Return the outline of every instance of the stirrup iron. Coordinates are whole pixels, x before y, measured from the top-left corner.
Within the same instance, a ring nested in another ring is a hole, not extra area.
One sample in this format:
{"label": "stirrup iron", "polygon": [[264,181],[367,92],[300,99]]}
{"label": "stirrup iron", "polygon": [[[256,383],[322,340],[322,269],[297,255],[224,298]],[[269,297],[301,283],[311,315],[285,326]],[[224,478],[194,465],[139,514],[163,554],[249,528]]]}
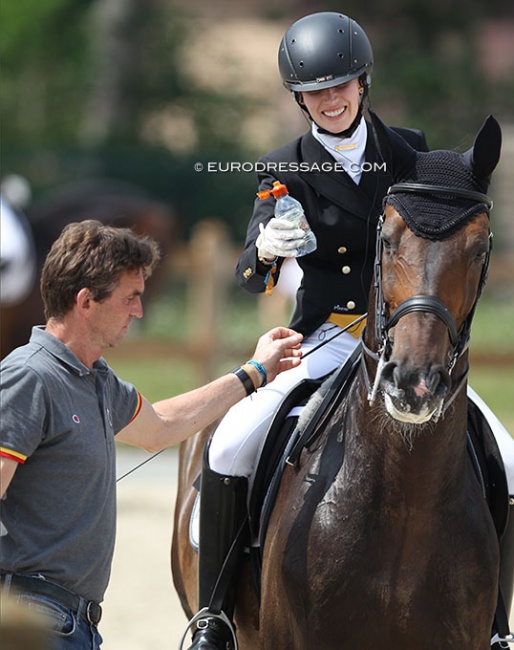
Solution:
{"label": "stirrup iron", "polygon": [[208,607],[204,607],[190,619],[178,646],[178,650],[183,650],[184,643],[189,632],[197,622],[200,630],[201,629],[207,626],[201,625],[202,621],[207,621],[207,619],[212,618],[220,620],[227,626],[231,633],[234,650],[238,650],[238,644],[233,624],[224,612],[222,611],[218,614],[214,614],[209,611]]}
{"label": "stirrup iron", "polygon": [[497,633],[492,637],[491,642],[491,646],[492,646],[496,643],[502,643],[505,645],[500,647],[506,647],[504,648],[510,647],[510,644],[514,644],[514,634],[510,634],[504,637],[502,637]]}

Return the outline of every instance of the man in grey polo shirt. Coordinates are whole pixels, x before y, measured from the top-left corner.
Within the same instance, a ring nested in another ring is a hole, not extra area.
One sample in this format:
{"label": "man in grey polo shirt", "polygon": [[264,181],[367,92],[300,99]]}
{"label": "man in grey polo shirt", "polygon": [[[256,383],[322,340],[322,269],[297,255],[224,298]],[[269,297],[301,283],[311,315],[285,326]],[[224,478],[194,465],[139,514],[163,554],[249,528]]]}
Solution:
{"label": "man in grey polo shirt", "polygon": [[2,415],[0,429],[0,464],[1,506],[0,562],[2,598],[9,593],[28,605],[46,612],[51,630],[52,650],[99,649],[102,640],[97,628],[101,613],[100,606],[109,578],[115,538],[115,439],[153,451],[175,445],[222,416],[231,406],[277,374],[300,363],[300,335],[286,328],[275,328],[259,339],[253,361],[200,388],[150,405],[132,385],[119,379],[103,360],[101,351],[120,343],[133,318],[143,317],[141,298],[146,281],[160,259],[156,243],[124,229],[110,228],[92,220],[69,225],[52,247],[43,269],[41,287],[47,321],[45,327],[35,327],[28,344],[12,352],[1,364]]}

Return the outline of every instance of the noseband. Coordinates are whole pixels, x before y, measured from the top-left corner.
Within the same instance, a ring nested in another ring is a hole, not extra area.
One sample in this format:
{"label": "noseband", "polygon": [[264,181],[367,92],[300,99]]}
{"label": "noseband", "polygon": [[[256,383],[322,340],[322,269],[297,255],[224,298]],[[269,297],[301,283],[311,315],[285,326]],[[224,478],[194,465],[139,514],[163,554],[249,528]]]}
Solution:
{"label": "noseband", "polygon": [[[490,244],[484,263],[474,304],[460,332],[450,311],[437,296],[425,295],[412,296],[399,305],[388,318],[382,288],[382,272],[381,268],[382,254],[382,244],[381,231],[385,217],[383,213],[377,227],[375,271],[376,321],[376,335],[381,344],[379,353],[383,360],[388,357],[391,347],[388,333],[399,321],[402,317],[409,313],[418,312],[431,313],[438,317],[446,325],[453,350],[452,358],[448,366],[448,371],[451,372],[458,358],[467,347],[469,340],[471,323],[477,303],[486,280],[490,254],[492,247],[492,234],[489,235]],[[399,192],[404,193],[427,194],[435,196],[447,196],[475,201],[483,205],[488,212],[492,208],[493,202],[487,195],[475,191],[453,188],[445,186],[406,182],[392,185],[389,189],[387,196]]]}
{"label": "noseband", "polygon": [[455,347],[459,340],[457,327],[454,319],[450,311],[438,297],[429,295],[417,295],[411,297],[400,304],[390,317],[385,324],[386,331],[394,327],[403,316],[409,313],[416,312],[425,312],[434,314],[442,320],[447,327],[451,343]]}

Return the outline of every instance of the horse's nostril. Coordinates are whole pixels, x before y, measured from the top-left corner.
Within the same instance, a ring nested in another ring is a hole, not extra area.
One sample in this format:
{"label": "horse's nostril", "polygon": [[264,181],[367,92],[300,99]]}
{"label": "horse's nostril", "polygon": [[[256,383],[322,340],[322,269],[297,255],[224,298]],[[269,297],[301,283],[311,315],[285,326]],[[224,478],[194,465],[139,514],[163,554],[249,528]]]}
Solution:
{"label": "horse's nostril", "polygon": [[393,362],[391,362],[385,367],[383,375],[385,380],[390,382],[396,388],[403,391],[414,388],[416,386],[420,383],[420,376],[418,372],[407,369],[404,365]]}
{"label": "horse's nostril", "polygon": [[445,393],[450,387],[451,383],[449,374],[444,367],[439,367],[431,370],[428,377],[427,381],[427,385],[429,389],[433,394],[440,393]]}
{"label": "horse's nostril", "polygon": [[393,362],[388,362],[384,367],[382,371],[382,380],[386,382],[396,383],[396,379],[395,375],[397,367],[397,364]]}

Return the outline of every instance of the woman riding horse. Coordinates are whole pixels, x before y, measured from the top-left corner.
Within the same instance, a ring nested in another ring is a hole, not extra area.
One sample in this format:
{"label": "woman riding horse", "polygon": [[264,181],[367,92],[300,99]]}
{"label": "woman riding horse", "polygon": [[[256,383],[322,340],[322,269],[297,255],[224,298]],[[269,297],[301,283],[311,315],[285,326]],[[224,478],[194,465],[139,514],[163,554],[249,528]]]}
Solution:
{"label": "woman riding horse", "polygon": [[[199,608],[206,608],[194,635],[191,650],[224,647],[234,639],[229,619],[234,609],[234,589],[228,589],[222,609],[227,616],[223,621],[208,608],[223,564],[246,514],[245,503],[248,476],[252,473],[257,453],[270,421],[282,397],[293,386],[306,377],[322,377],[342,364],[358,343],[357,339],[341,329],[366,310],[367,294],[372,278],[375,247],[375,231],[382,199],[393,177],[384,169],[370,125],[362,116],[363,103],[368,91],[373,60],[371,47],[365,33],[355,21],[336,13],[320,13],[301,19],[286,32],[279,51],[279,65],[285,86],[294,92],[296,100],[312,121],[310,131],[301,138],[261,159],[267,171],[260,174],[260,190],[269,189],[275,180],[281,181],[302,204],[318,240],[318,250],[298,260],[304,272],[291,325],[304,334],[304,354],[324,339],[340,334],[303,362],[299,368],[284,375],[268,387],[263,388],[230,411],[218,427],[207,452],[202,473],[199,564]],[[245,249],[238,264],[237,275],[241,285],[254,293],[278,281],[283,258],[295,255],[302,239],[295,228],[278,230],[273,215],[273,200],[257,202],[249,227]],[[426,151],[426,143],[421,132],[396,129],[415,149]],[[328,172],[298,171],[300,163],[333,165]],[[346,163],[345,172],[335,171],[334,162]],[[507,440],[508,434],[497,426],[500,438]],[[278,161],[286,171],[277,174]]]}

